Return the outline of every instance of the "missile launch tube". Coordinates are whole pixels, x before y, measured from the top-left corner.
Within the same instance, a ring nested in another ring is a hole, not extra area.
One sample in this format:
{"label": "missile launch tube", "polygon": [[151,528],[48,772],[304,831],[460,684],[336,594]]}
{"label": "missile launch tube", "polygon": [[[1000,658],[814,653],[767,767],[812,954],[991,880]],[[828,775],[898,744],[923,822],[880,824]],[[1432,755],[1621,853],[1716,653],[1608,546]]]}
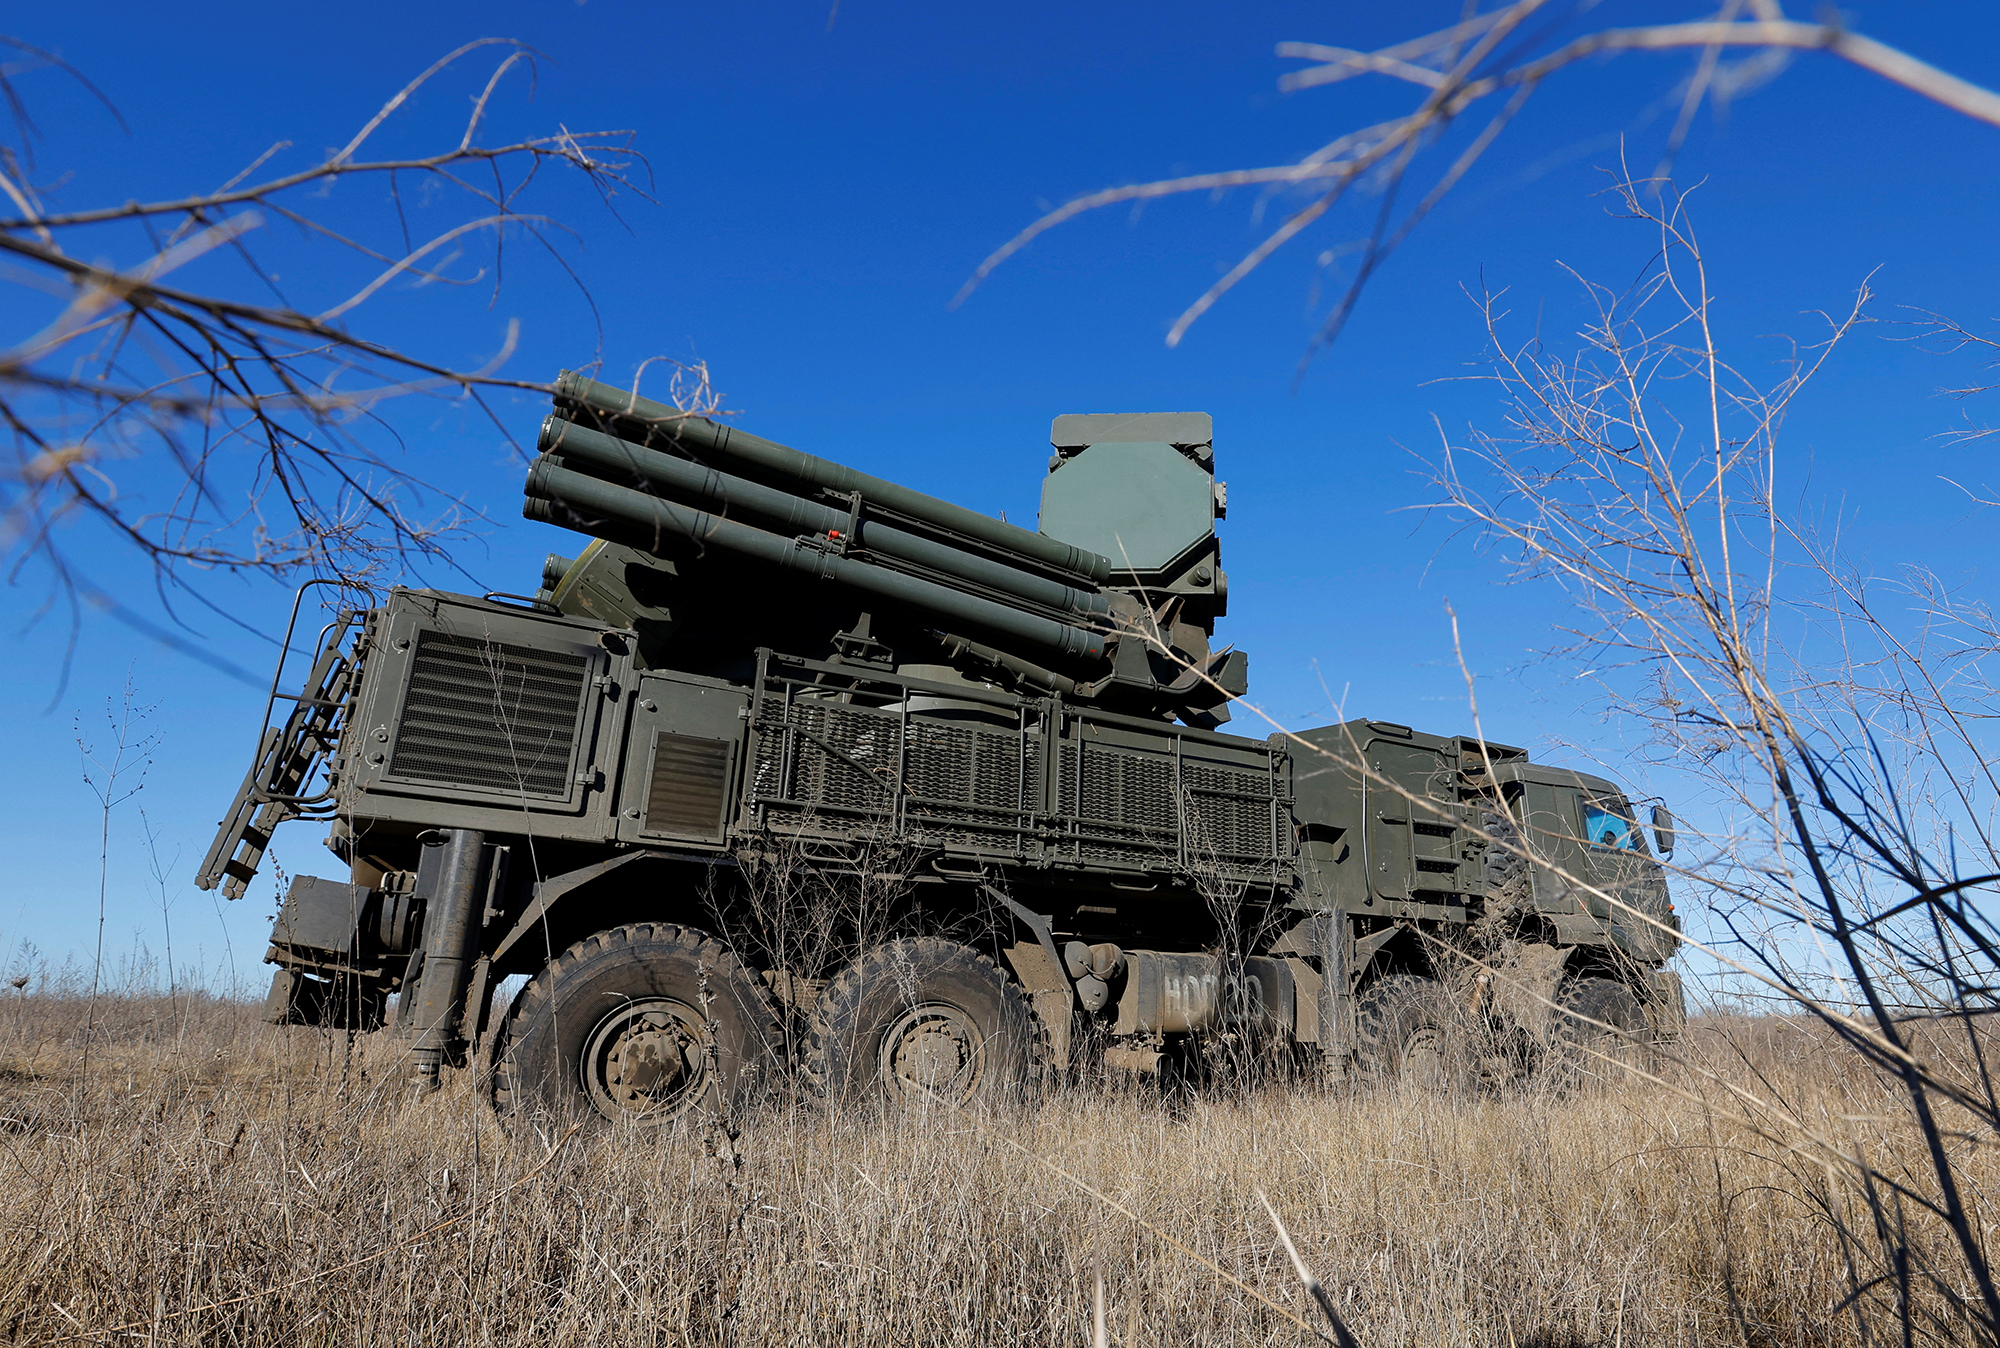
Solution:
{"label": "missile launch tube", "polygon": [[[545,453],[560,455],[566,467],[578,464],[639,477],[691,504],[737,507],[777,523],[784,532],[822,534],[848,527],[847,511],[812,502],[782,490],[739,478],[551,416],[544,422],[537,446]],[[1110,612],[1108,598],[864,518],[850,544],[1068,614],[1102,618]]]}
{"label": "missile launch tube", "polygon": [[553,502],[578,513],[620,523],[631,529],[674,536],[760,560],[783,569],[823,578],[861,593],[915,608],[955,624],[969,624],[1004,640],[1024,643],[1072,660],[1099,660],[1104,654],[1105,636],[857,559],[838,556],[756,528],[559,467],[545,455],[532,466],[525,488],[531,506],[537,501]]}
{"label": "missile launch tube", "polygon": [[809,487],[861,493],[867,501],[925,523],[1100,584],[1109,579],[1113,564],[1101,555],[773,442],[698,417],[689,417],[675,409],[567,371],[556,381],[556,395],[608,415],[644,424],[692,450],[706,452],[797,481]]}

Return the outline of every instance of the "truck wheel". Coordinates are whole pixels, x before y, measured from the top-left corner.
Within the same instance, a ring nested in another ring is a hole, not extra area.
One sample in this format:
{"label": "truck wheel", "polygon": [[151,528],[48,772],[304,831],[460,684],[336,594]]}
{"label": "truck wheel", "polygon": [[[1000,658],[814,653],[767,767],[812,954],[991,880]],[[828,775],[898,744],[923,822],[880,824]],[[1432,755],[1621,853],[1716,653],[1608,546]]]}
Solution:
{"label": "truck wheel", "polygon": [[1602,1089],[1626,1080],[1630,1069],[1652,1070],[1654,1029],[1636,995],[1627,985],[1614,979],[1591,976],[1568,981],[1556,998],[1563,1010],[1555,1048],[1556,1083],[1568,1090]]}
{"label": "truck wheel", "polygon": [[779,1051],[780,1032],[763,984],[725,945],[696,930],[666,923],[640,923],[601,932],[571,947],[531,979],[514,1002],[495,1052],[494,1099],[503,1112],[540,1108],[566,1113],[583,1104],[605,1119],[658,1127],[698,1111],[719,1111],[738,1102]]}
{"label": "truck wheel", "polygon": [[1379,1085],[1411,1087],[1435,1094],[1455,1094],[1469,1087],[1473,1073],[1465,1048],[1461,1014],[1436,979],[1399,973],[1379,979],[1361,999],[1357,1008],[1357,1058],[1362,1077]]}
{"label": "truck wheel", "polygon": [[875,1098],[904,1104],[939,1096],[953,1104],[1014,1102],[1032,1095],[1047,1055],[1045,1031],[1025,997],[992,961],[964,945],[933,938],[899,940],[865,952],[824,990],[814,1028],[813,1066],[829,1096],[837,1100]]}
{"label": "truck wheel", "polygon": [[1481,827],[1491,839],[1484,856],[1484,887],[1487,913],[1497,915],[1532,905],[1532,868],[1527,858],[1511,848],[1519,848],[1521,844],[1519,828],[1505,815],[1497,811],[1487,811],[1481,815]]}

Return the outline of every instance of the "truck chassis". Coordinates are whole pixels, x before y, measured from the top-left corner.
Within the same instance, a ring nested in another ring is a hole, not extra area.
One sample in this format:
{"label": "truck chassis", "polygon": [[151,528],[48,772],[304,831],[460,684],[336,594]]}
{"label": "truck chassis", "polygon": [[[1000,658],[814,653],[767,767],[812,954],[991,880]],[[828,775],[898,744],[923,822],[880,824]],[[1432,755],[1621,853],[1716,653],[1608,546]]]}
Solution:
{"label": "truck chassis", "polygon": [[[737,680],[647,665],[640,632],[532,603],[404,589],[334,618],[285,723],[271,727],[205,862],[200,882],[240,897],[287,819],[323,818],[348,880],[296,879],[273,926],[271,1019],[408,1036],[416,1080],[471,1066],[506,1107],[576,1108],[652,1126],[736,1101],[789,1064],[837,1095],[1011,1099],[1053,1076],[1160,1071],[1205,1046],[1443,1089],[1633,1061],[1681,1024],[1675,922],[1662,875],[1623,793],[1608,780],[1532,764],[1520,749],[1366,720],[1255,740],[1008,688],[917,677],[859,641],[818,659],[759,647],[750,678]],[[495,992],[522,975],[528,982],[504,1005]]]}

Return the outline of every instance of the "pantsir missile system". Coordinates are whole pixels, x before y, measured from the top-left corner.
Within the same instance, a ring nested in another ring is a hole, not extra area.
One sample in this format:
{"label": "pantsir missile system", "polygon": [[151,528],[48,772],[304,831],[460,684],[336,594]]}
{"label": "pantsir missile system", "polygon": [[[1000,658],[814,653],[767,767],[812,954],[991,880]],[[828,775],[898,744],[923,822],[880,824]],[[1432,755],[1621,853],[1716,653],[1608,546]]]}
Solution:
{"label": "pantsir missile system", "polygon": [[[1626,794],[1606,779],[1536,764],[1520,749],[1371,719],[1252,739],[1219,731],[1247,686],[1247,655],[1214,641],[1229,595],[1215,527],[1227,507],[1205,413],[1090,414],[1056,417],[1038,530],[1025,529],[575,375],[563,375],[525,486],[524,515],[589,537],[575,557],[551,555],[534,596],[394,589],[338,612],[288,717],[267,728],[199,879],[240,898],[282,822],[319,818],[346,879],[296,878],[270,939],[273,1020],[407,1035],[417,1081],[472,1066],[505,1108],[583,1109],[649,1126],[728,1104],[793,1065],[833,1095],[1001,1101],[1050,1080],[1276,1061],[1448,1089],[1545,1072],[1600,1075],[1678,1030],[1677,926],[1659,864]],[[1672,850],[1671,817],[1654,810],[1653,844]]]}

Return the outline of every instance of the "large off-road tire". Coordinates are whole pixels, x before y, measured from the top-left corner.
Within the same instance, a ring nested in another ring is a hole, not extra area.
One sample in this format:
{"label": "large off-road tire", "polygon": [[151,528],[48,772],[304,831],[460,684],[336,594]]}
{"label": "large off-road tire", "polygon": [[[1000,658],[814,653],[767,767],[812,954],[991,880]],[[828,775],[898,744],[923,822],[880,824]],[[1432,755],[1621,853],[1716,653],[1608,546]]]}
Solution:
{"label": "large off-road tire", "polygon": [[875,1099],[907,1104],[936,1097],[954,1104],[1002,1105],[1030,1100],[1039,1089],[1048,1053],[1045,1030],[1022,991],[990,960],[966,946],[935,938],[898,940],[867,951],[827,986],[820,1000],[814,1028],[812,1069],[831,1099],[846,1102]]}
{"label": "large off-road tire", "polygon": [[515,1000],[494,1053],[494,1101],[504,1114],[542,1111],[658,1127],[699,1112],[719,1112],[739,1103],[782,1053],[778,1023],[764,984],[727,946],[697,930],[667,923],[640,923],[601,932],[572,946],[531,979]]}
{"label": "large off-road tire", "polygon": [[1498,917],[1533,906],[1532,867],[1526,856],[1519,829],[1506,815],[1497,811],[1485,811],[1481,817],[1481,827],[1490,839],[1484,855],[1484,891],[1487,914]]}
{"label": "large off-road tire", "polygon": [[1453,1095],[1468,1091],[1477,1079],[1477,1068],[1469,1052],[1465,1012],[1452,1002],[1443,984],[1433,978],[1397,973],[1380,979],[1361,997],[1356,1010],[1357,1065],[1364,1080],[1381,1087],[1405,1087],[1440,1095]]}
{"label": "large off-road tire", "polygon": [[1631,1079],[1631,1069],[1650,1072],[1654,1066],[1654,1026],[1635,992],[1623,982],[1599,976],[1585,976],[1566,981],[1556,997],[1562,1011],[1553,1048],[1553,1080],[1561,1088],[1588,1092],[1605,1089]]}

